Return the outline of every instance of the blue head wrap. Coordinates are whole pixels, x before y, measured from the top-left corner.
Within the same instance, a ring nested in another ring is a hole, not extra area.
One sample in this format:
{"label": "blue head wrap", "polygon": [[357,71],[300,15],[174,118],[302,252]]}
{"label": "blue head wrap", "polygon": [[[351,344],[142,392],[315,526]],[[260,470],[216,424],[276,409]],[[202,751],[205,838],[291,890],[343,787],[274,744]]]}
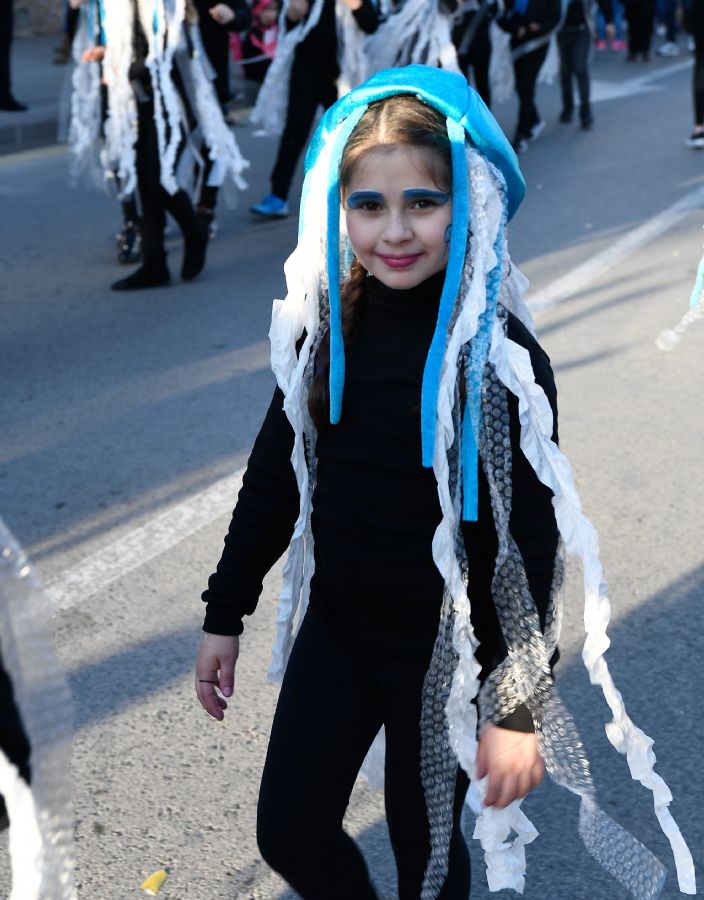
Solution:
{"label": "blue head wrap", "polygon": [[[400,94],[413,95],[445,116],[451,145],[453,214],[447,270],[440,301],[437,324],[425,365],[421,399],[421,414],[423,466],[433,467],[437,397],[448,328],[463,271],[470,214],[468,177],[465,148],[466,141],[499,170],[505,182],[506,219],[514,214],[525,194],[525,184],[515,153],[500,127],[480,97],[460,74],[427,66],[413,65],[407,67],[381,70],[326,110],[308,148],[305,161],[306,174],[313,169],[323,148],[336,132],[328,180],[327,209],[328,225],[327,266],[330,312],[330,422],[335,425],[340,420],[344,385],[345,359],[341,329],[339,221],[340,211],[339,164],[347,140],[369,104]],[[476,519],[477,475],[477,453],[471,425],[478,418],[466,410],[463,432],[464,519]],[[499,262],[491,280],[493,299],[487,298],[487,313],[493,312],[500,282],[501,248],[497,247]],[[484,331],[490,330],[490,318],[485,314],[482,324]],[[306,199],[307,178],[302,205]]]}

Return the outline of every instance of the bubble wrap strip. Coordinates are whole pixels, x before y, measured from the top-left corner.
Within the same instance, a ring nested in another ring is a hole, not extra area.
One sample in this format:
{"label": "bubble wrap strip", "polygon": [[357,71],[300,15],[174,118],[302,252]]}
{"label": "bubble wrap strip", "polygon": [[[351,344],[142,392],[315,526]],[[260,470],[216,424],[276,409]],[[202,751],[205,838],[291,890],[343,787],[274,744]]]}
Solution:
{"label": "bubble wrap strip", "polygon": [[54,650],[53,637],[45,623],[51,618],[51,603],[26,557],[4,522],[0,518],[0,648],[4,665],[13,683],[15,698],[31,748],[32,785],[30,791],[13,766],[0,753],[0,791],[6,798],[11,821],[10,844],[13,878],[12,900],[73,900],[76,894],[74,883],[73,824],[69,764],[71,748],[72,709],[68,686]]}
{"label": "bubble wrap strip", "polygon": [[103,177],[99,153],[101,125],[100,65],[96,63],[86,64],[80,62],[84,51],[93,45],[93,36],[88,33],[87,24],[87,11],[83,9],[80,16],[79,25],[72,47],[74,67],[71,77],[72,87],[68,136],[68,144],[70,157],[69,170],[70,179],[73,183],[83,176],[91,183],[97,186],[102,185]]}
{"label": "bubble wrap strip", "polygon": [[542,389],[536,384],[528,352],[505,337],[501,328],[496,325],[490,356],[498,377],[518,399],[521,428],[521,448],[542,482],[553,491],[557,525],[567,550],[578,555],[583,565],[585,591],[584,621],[587,634],[582,654],[591,682],[600,686],[614,718],[606,726],[606,733],[613,746],[626,757],[632,777],[652,791],[656,816],[671,845],[675,861],[680,890],[688,895],[696,892],[693,859],[680,831],[668,808],[672,795],[664,781],[654,770],[655,756],[652,750],[653,741],[638,728],[627,715],[621,695],[615,687],[603,655],[610,644],[606,631],[610,618],[610,606],[599,557],[597,533],[583,514],[569,463],[552,440],[552,412]]}
{"label": "bubble wrap strip", "polygon": [[471,149],[467,154],[470,191],[471,235],[455,311],[450,328],[440,380],[433,468],[437,479],[442,518],[433,539],[433,558],[446,584],[439,630],[423,693],[421,773],[431,825],[431,850],[422,891],[423,899],[437,896],[445,880],[452,823],[452,809],[458,760],[472,779],[476,763],[476,710],[471,701],[478,692],[480,668],[474,656],[477,644],[471,625],[466,566],[460,533],[461,511],[461,419],[458,376],[468,361],[463,349],[477,333],[480,317],[493,304],[492,293],[497,291],[502,276],[495,246],[503,241],[502,224],[505,218],[502,180],[497,170]]}

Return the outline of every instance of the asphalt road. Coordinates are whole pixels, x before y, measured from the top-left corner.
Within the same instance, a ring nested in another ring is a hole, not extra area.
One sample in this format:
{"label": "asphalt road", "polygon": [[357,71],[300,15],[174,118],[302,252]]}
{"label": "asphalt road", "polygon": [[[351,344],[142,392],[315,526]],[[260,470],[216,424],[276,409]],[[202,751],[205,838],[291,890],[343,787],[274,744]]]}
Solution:
{"label": "asphalt road", "polygon": [[[67,187],[65,156],[54,151],[0,159],[2,238],[0,245],[0,513],[54,588],[82,563],[116,547],[115,577],[93,579],[72,594],[57,620],[57,643],[74,695],[76,716],[74,757],[77,875],[80,897],[119,900],[139,895],[140,881],[161,866],[171,867],[163,898],[282,900],[293,896],[258,857],[254,836],[255,799],[277,690],[265,681],[280,571],[271,572],[259,609],[245,631],[233,707],[222,725],[208,720],[193,696],[192,667],[202,616],[199,595],[218,557],[234,494],[219,495],[197,529],[168,530],[176,508],[188,511],[204,491],[243,467],[273,387],[266,341],[272,298],[283,294],[282,261],[295,244],[295,220],[253,224],[246,207],[266,190],[274,146],[241,128],[236,134],[252,164],[249,190],[235,210],[222,209],[220,235],[211,247],[207,270],[195,283],[124,296],[111,293],[107,285],[122,274],[114,259],[112,236],[119,223],[117,206],[99,193]],[[701,394],[704,324],[696,322],[672,354],[657,350],[654,339],[683,315],[702,249],[704,157],[683,147],[691,121],[687,60],[626,67],[621,58],[599,56],[595,63],[596,93],[596,128],[588,134],[557,123],[557,88],[541,88],[539,101],[549,127],[522,160],[529,194],[511,229],[512,256],[531,279],[535,297],[582,265],[574,289],[538,313],[538,330],[558,377],[561,442],[574,466],[585,509],[599,531],[613,607],[609,664],[632,717],[654,740],[659,769],[676,797],[672,808],[702,872],[704,840],[700,755],[704,738],[701,615],[704,588],[702,449],[704,440]],[[669,848],[655,821],[649,794],[629,779],[626,763],[609,747],[603,732],[607,707],[587,681],[581,662],[580,571],[571,567],[559,683],[585,739],[604,808],[661,856],[671,872],[663,897],[678,896]],[[542,836],[528,851],[527,899],[616,900],[626,896],[585,853],[576,834],[577,802],[560,788],[544,784],[525,805]],[[394,870],[379,793],[360,783],[349,806],[348,827],[360,840],[382,897],[394,898]],[[489,897],[479,846],[473,842],[473,900]],[[497,113],[509,133],[515,112],[510,103]],[[614,246],[622,246],[606,271],[597,265]],[[180,247],[170,245],[172,273],[179,271]],[[0,865],[0,893],[9,891],[9,871]],[[691,208],[672,213],[672,205],[688,196]],[[657,237],[645,242],[644,222]]]}

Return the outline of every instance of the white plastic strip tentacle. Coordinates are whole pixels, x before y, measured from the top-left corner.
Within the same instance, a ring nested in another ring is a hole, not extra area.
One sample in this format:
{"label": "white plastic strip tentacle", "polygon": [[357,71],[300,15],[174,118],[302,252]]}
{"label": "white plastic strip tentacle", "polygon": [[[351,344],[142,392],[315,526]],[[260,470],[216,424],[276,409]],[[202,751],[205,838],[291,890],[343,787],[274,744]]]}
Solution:
{"label": "white plastic strip tentacle", "polygon": [[603,655],[610,644],[607,632],[610,617],[610,607],[599,554],[597,533],[583,514],[569,462],[552,440],[553,419],[551,408],[541,387],[536,384],[528,351],[506,338],[497,326],[489,355],[499,378],[518,399],[521,428],[521,448],[542,482],[553,491],[557,523],[567,550],[578,555],[582,559],[585,594],[584,622],[587,635],[582,654],[591,682],[601,687],[613,717],[606,727],[607,736],[614,747],[626,757],[632,777],[652,791],[656,816],[671,845],[681,892],[688,894],[696,893],[693,859],[682,835],[668,808],[672,796],[664,780],[654,772],[655,756],[652,750],[653,741],[633,723],[626,712],[622,697],[613,682]]}
{"label": "white plastic strip tentacle", "polygon": [[438,0],[407,0],[399,10],[391,15],[366,41],[366,52],[371,71],[417,63],[440,67],[459,72],[456,52],[451,39],[451,17]]}
{"label": "white plastic strip tentacle", "polygon": [[[283,676],[292,644],[294,621],[306,585],[312,572],[312,561],[306,562],[306,554],[312,554],[312,540],[306,529],[310,513],[308,469],[305,453],[304,436],[306,394],[303,379],[310,352],[319,328],[319,296],[322,289],[325,269],[327,210],[326,205],[328,170],[337,132],[333,131],[325,145],[314,168],[307,175],[304,190],[305,203],[301,211],[302,226],[297,246],[286,262],[284,268],[287,285],[286,299],[274,301],[269,335],[271,343],[271,365],[284,396],[284,410],[294,431],[294,446],[291,458],[300,494],[300,508],[284,571],[277,618],[277,629],[269,675],[272,680],[280,680]],[[305,330],[305,339],[300,351],[296,353],[296,346]]]}
{"label": "white plastic strip tentacle", "polygon": [[68,141],[70,160],[69,172],[72,182],[84,176],[97,186],[101,185],[103,180],[99,156],[101,120],[100,67],[98,63],[82,63],[83,52],[94,45],[94,36],[88,34],[86,23],[87,16],[81,14],[79,27],[73,43],[73,57],[75,66],[71,77],[72,87]]}
{"label": "white plastic strip tentacle", "polygon": [[111,0],[105,6],[104,30],[106,37],[106,47],[103,69],[103,75],[108,91],[107,117],[104,126],[105,141],[102,156],[103,166],[106,172],[115,172],[120,196],[130,196],[136,188],[136,159],[135,144],[137,137],[137,114],[134,93],[130,83],[129,72],[132,59],[133,5],[129,0]]}
{"label": "white plastic strip tentacle", "polygon": [[31,749],[31,791],[15,769],[0,753],[0,791],[6,798],[10,820],[10,847],[13,877],[13,900],[75,900],[73,826],[69,764],[71,749],[71,701],[68,686],[54,649],[53,635],[46,623],[52,620],[51,600],[43,590],[34,570],[11,533],[0,518],[0,653],[4,667],[12,682],[14,696]]}
{"label": "white plastic strip tentacle", "polygon": [[211,79],[208,74],[209,64],[202,43],[198,26],[188,29],[195,51],[190,67],[194,84],[197,119],[202,129],[204,138],[212,159],[217,162],[219,171],[217,182],[220,186],[228,175],[239,189],[244,189],[248,186],[242,174],[249,166],[249,161],[243,157],[232,131],[225,122]]}
{"label": "white plastic strip tentacle", "polygon": [[288,2],[284,2],[279,20],[278,39],[275,57],[268,69],[250,118],[252,123],[258,125],[264,133],[274,136],[279,135],[283,130],[286,118],[289,96],[290,75],[296,49],[298,45],[319,22],[324,0],[314,0],[306,20],[287,31],[286,20]]}

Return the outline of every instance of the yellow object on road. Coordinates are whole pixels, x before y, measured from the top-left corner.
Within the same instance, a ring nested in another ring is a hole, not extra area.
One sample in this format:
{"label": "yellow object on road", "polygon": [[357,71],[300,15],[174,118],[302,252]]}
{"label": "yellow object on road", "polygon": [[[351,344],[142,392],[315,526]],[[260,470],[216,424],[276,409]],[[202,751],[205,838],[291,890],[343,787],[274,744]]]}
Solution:
{"label": "yellow object on road", "polygon": [[158,893],[168,877],[168,870],[162,869],[149,876],[141,886],[141,888],[147,895],[154,896]]}

